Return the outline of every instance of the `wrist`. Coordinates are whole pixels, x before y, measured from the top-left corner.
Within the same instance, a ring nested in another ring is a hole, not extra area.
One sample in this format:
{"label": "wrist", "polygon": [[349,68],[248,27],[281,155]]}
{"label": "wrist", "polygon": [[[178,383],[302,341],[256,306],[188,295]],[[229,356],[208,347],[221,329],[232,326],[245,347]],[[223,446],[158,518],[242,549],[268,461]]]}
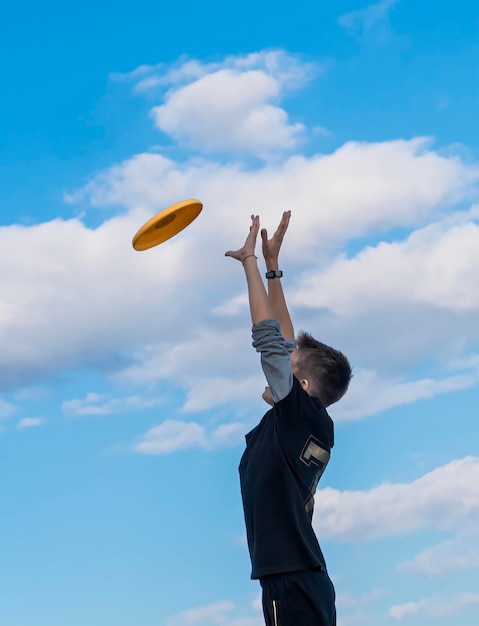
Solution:
{"label": "wrist", "polygon": [[270,260],[269,259],[265,259],[265,263],[267,271],[278,271],[279,269],[279,264],[278,259],[274,259]]}

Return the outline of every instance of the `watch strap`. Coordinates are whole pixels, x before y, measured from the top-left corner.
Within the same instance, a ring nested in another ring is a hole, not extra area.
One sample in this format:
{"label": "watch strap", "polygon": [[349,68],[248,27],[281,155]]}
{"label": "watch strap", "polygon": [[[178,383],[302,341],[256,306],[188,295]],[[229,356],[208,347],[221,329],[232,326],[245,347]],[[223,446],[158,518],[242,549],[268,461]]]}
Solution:
{"label": "watch strap", "polygon": [[283,272],[280,270],[272,270],[274,271],[270,271],[266,272],[265,277],[268,279],[280,278],[283,276]]}

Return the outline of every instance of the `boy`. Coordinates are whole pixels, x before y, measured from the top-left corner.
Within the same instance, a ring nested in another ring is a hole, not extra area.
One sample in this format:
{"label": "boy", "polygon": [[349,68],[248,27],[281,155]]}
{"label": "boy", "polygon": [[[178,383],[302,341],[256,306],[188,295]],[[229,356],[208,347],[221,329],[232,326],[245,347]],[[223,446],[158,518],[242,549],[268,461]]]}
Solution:
{"label": "boy", "polygon": [[294,331],[281,286],[278,255],[291,215],[290,211],[284,213],[280,225],[270,241],[264,228],[261,232],[268,282],[268,294],[259,273],[255,248],[259,227],[259,216],[252,216],[250,231],[243,247],[225,254],[242,262],[246,275],[253,330],[253,345],[261,355],[261,362],[268,384],[262,396],[272,407],[253,430],[246,435],[246,447],[239,468],[248,543],[252,564],[252,579],[259,579],[262,589],[263,610],[266,626],[335,626],[336,619],[334,587],[327,573],[324,558],[311,525],[316,487],[329,459],[334,442],[332,421],[324,408],[340,399],[347,390],[351,376],[351,367],[343,354],[315,340],[305,332],[300,335],[296,349]]}

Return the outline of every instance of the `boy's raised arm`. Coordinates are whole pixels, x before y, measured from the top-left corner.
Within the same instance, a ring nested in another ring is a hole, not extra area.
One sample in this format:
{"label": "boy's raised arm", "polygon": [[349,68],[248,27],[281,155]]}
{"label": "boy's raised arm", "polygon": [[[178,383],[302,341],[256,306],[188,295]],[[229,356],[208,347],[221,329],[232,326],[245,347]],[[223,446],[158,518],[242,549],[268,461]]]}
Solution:
{"label": "boy's raised arm", "polygon": [[272,309],[270,299],[267,293],[259,270],[255,253],[255,246],[259,228],[259,216],[251,216],[252,224],[244,245],[239,250],[226,252],[225,255],[239,260],[242,264],[246,275],[251,316],[253,324],[253,345],[261,355],[261,364],[270,388],[271,400],[263,394],[263,398],[269,403],[278,401],[287,396],[293,385],[293,380],[289,352],[284,337],[281,332],[279,321],[275,319],[275,313]]}
{"label": "boy's raised arm", "polygon": [[[287,306],[281,282],[281,278],[277,277],[268,279],[268,294],[271,311],[273,318],[279,322],[282,334],[285,339],[290,340],[294,340],[294,329],[290,315]],[[285,211],[279,225],[272,238],[268,239],[266,228],[261,230],[263,256],[265,260],[267,272],[279,270],[279,253],[284,236],[288,227],[291,215],[291,211]]]}
{"label": "boy's raised arm", "polygon": [[238,260],[242,263],[245,271],[247,281],[250,310],[252,321],[254,325],[266,319],[270,319],[274,316],[270,306],[268,295],[264,286],[263,281],[258,268],[257,259],[255,255],[255,249],[256,241],[259,230],[259,216],[251,215],[252,224],[244,245],[239,250],[226,252],[224,256],[229,256]]}

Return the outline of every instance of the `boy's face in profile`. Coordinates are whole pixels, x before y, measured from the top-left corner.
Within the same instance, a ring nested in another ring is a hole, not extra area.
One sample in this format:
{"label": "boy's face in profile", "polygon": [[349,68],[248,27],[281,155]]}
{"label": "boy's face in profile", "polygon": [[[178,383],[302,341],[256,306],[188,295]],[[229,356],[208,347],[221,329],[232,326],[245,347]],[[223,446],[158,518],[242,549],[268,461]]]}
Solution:
{"label": "boy's face in profile", "polygon": [[[269,386],[266,386],[264,391],[262,395],[263,400],[268,404],[273,407],[274,403]],[[290,354],[291,368],[293,375],[296,375],[297,369],[297,349]]]}

